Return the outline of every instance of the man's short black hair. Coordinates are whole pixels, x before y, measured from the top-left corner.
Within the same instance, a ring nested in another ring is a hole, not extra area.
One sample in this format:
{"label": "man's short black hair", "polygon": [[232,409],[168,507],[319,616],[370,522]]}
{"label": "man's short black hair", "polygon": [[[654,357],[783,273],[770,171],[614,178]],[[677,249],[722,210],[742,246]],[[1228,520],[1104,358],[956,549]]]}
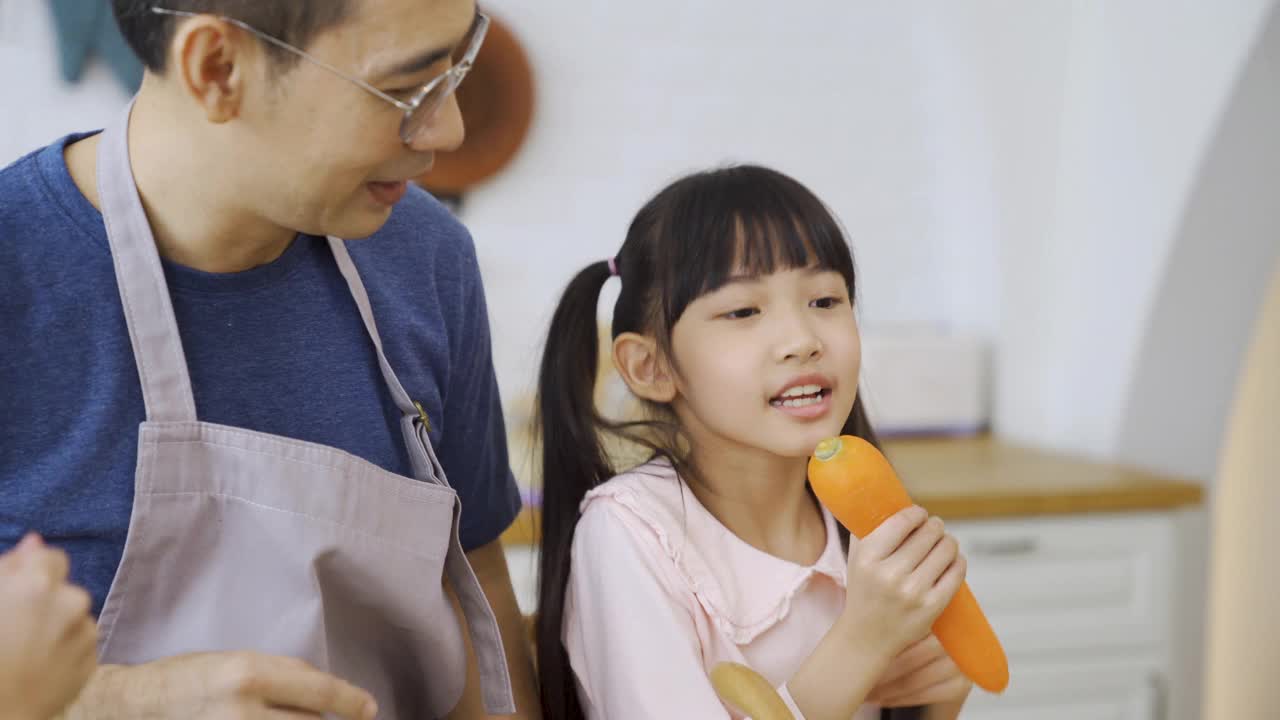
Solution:
{"label": "man's short black hair", "polygon": [[[151,8],[155,6],[177,11],[214,14],[239,20],[267,34],[299,48],[306,48],[316,35],[342,22],[351,10],[352,0],[112,0],[114,13],[124,38],[148,69],[157,73],[164,72],[168,48],[179,18],[152,12]],[[291,67],[299,57],[269,43],[263,43],[270,57],[284,68]]]}

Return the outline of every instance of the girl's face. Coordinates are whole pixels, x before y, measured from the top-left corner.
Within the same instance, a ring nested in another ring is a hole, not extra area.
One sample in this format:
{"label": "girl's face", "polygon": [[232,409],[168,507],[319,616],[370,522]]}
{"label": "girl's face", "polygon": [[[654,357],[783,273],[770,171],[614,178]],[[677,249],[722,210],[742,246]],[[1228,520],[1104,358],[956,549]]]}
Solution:
{"label": "girl's face", "polygon": [[844,277],[835,271],[812,269],[788,269],[758,277],[741,276],[692,302],[673,326],[671,344],[674,357],[677,395],[671,405],[695,446],[760,451],[787,458],[807,458],[822,439],[839,434],[854,405],[860,368],[861,350],[856,320]]}

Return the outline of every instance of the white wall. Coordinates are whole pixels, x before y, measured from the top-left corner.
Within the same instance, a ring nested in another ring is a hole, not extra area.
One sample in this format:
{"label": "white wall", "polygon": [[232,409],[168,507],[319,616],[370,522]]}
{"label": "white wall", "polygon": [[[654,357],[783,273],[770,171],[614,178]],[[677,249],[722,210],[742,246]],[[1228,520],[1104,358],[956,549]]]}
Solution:
{"label": "white wall", "polygon": [[[1037,444],[1066,448],[1103,456],[1121,455],[1119,444],[1127,399],[1135,379],[1160,367],[1162,357],[1141,368],[1136,360],[1197,174],[1237,78],[1272,3],[1249,0],[1220,3],[1131,1],[1120,3],[1088,2],[1073,4],[1067,77],[1058,132],[1042,139],[1057,148],[1057,167],[1045,189],[1052,205],[1028,235],[1003,237],[1005,301],[1002,305],[996,420],[1000,432]],[[1216,441],[1163,466],[1167,469],[1206,478],[1215,464]],[[1200,418],[1196,433],[1218,435],[1221,413],[1205,413],[1194,403],[1182,410]],[[1197,349],[1186,383],[1194,383],[1197,364],[1215,373],[1221,363],[1208,344]],[[1229,291],[1229,281],[1219,277],[1202,286],[1182,289],[1193,294]],[[1225,402],[1230,388],[1222,387],[1215,397],[1195,397],[1201,403]],[[1037,173],[1015,173],[1015,181],[1037,183]],[[1151,453],[1130,459],[1150,462]]]}
{"label": "white wall", "polygon": [[[1236,0],[1232,3],[972,0],[962,3],[770,3],[757,0],[725,4],[493,1],[488,6],[513,24],[530,51],[538,78],[540,103],[528,145],[508,172],[469,195],[463,214],[481,243],[495,307],[499,370],[508,397],[524,392],[555,294],[575,269],[614,252],[635,209],[661,184],[683,171],[735,159],[774,163],[812,187],[844,218],[864,275],[864,315],[868,330],[911,323],[986,335],[996,347],[995,422],[998,431],[1022,442],[1115,458],[1146,324],[1200,163],[1269,7],[1269,0]],[[1173,470],[1206,476],[1217,450],[1214,444]]]}
{"label": "white wall", "polygon": [[[730,161],[769,163],[800,178],[832,206],[848,228],[865,278],[864,315],[870,325],[915,324],[995,333],[998,311],[994,130],[984,93],[1033,91],[1037,76],[1061,60],[1031,42],[1006,42],[1002,62],[1021,64],[1028,78],[1017,77],[1013,88],[994,88],[968,56],[982,41],[951,25],[965,13],[932,3],[916,10],[872,3],[709,3],[523,2],[500,0],[487,6],[514,26],[530,52],[537,75],[539,104],[528,144],[507,172],[468,196],[462,213],[481,244],[500,345],[497,360],[508,395],[524,390],[557,293],[576,269],[615,252],[636,209],[663,184],[684,172]],[[1007,20],[1012,28],[1052,26],[1032,12],[1016,12]]]}
{"label": "white wall", "polygon": [[1187,471],[1206,478],[1213,473],[1248,340],[1260,309],[1270,271],[1280,262],[1280,203],[1276,203],[1276,189],[1280,187],[1280,68],[1280,9],[1277,5],[1252,51],[1200,167],[1145,326],[1118,438],[1117,455],[1127,461],[1156,468]]}
{"label": "white wall", "polygon": [[105,64],[91,61],[79,83],[70,86],[61,79],[52,19],[46,2],[34,0],[0,0],[0,108],[0,168],[21,156],[70,132],[103,127],[128,100],[129,95],[114,79]]}
{"label": "white wall", "polygon": [[[997,349],[995,424],[1001,433],[1034,444],[1149,462],[1151,453],[1128,453],[1131,401],[1146,331],[1197,173],[1271,0],[1238,0],[1228,3],[1081,0],[925,2],[728,3],[491,0],[486,6],[513,25],[534,60],[539,104],[527,146],[506,172],[468,195],[462,213],[479,243],[489,291],[503,393],[515,404],[529,387],[544,328],[559,289],[577,267],[614,253],[636,208],[661,185],[685,171],[734,160],[770,163],[810,184],[836,211],[849,229],[863,275],[865,325],[870,331],[909,324],[987,336]],[[0,164],[73,129],[101,126],[126,98],[103,67],[91,67],[85,82],[68,89],[57,77],[51,25],[43,2],[0,0],[0,81],[6,89],[5,112],[0,115]],[[1177,465],[1193,475],[1212,465],[1215,445],[1191,450]]]}

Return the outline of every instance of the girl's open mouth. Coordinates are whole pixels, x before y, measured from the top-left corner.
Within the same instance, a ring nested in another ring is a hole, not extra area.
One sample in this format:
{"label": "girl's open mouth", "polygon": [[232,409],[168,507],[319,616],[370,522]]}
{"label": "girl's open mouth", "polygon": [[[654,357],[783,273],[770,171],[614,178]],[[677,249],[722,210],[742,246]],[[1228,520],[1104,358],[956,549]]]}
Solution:
{"label": "girl's open mouth", "polygon": [[832,392],[830,388],[809,385],[792,388],[770,401],[772,407],[794,418],[802,420],[813,420],[827,416],[832,406]]}
{"label": "girl's open mouth", "polygon": [[782,394],[770,400],[771,406],[779,408],[804,408],[816,406],[824,402],[831,394],[831,389],[813,385],[805,385],[791,388]]}

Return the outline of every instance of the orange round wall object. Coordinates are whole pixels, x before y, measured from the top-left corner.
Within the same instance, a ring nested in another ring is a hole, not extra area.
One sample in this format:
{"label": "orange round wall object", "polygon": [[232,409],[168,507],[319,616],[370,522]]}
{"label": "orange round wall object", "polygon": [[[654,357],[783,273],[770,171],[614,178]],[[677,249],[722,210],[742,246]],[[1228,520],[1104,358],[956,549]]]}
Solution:
{"label": "orange round wall object", "polygon": [[457,195],[496,174],[508,164],[522,145],[531,124],[534,102],[533,76],[528,57],[515,36],[506,24],[491,16],[488,34],[471,70],[456,92],[466,129],[465,141],[457,150],[436,153],[434,168],[416,181],[435,194]]}

